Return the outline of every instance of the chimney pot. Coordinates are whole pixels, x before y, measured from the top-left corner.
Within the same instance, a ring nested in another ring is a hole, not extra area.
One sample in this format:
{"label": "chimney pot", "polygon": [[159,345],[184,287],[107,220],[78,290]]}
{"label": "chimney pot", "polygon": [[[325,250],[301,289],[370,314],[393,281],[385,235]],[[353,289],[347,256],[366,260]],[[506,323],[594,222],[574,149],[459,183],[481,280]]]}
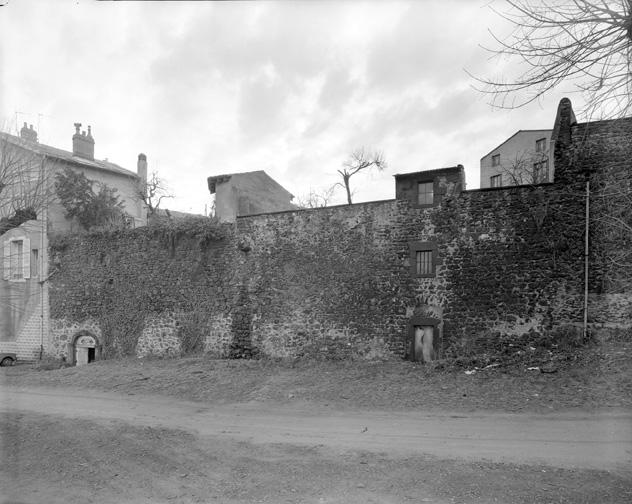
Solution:
{"label": "chimney pot", "polygon": [[33,142],[37,142],[37,132],[33,129],[33,125],[30,125],[30,127],[27,127],[27,123],[25,121],[24,124],[20,131],[20,137],[25,140]]}

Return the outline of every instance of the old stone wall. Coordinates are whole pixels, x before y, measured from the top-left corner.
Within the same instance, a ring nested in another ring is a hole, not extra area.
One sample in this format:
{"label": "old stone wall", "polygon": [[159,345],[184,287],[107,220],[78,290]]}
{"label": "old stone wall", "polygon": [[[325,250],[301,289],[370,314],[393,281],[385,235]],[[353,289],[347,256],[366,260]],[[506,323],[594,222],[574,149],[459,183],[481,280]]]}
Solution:
{"label": "old stone wall", "polygon": [[[630,236],[609,224],[632,218],[629,201],[632,120],[575,125],[569,103],[562,101],[554,130],[556,183],[542,185],[462,191],[461,166],[397,177],[398,199],[352,205],[241,217],[230,225],[201,220],[115,232],[66,237],[53,243],[51,256],[50,309],[54,327],[80,327],[87,322],[98,327],[104,355],[168,355],[190,352],[208,352],[219,357],[283,357],[312,356],[335,359],[410,355],[415,326],[431,327],[435,354],[440,357],[485,350],[501,337],[517,336],[530,332],[551,332],[567,324],[581,326],[583,321],[584,285],[585,182],[591,181],[589,300],[589,323],[631,327],[630,263],[617,262],[630,251]],[[435,202],[421,204],[414,190],[432,176]],[[419,251],[430,255],[429,270],[416,271]],[[63,351],[62,337],[53,347]]]}
{"label": "old stone wall", "polygon": [[[405,356],[409,346],[409,322],[415,317],[431,317],[440,321],[440,336],[434,344],[438,356],[457,351],[472,337],[547,329],[562,323],[581,321],[577,279],[581,280],[581,257],[558,244],[544,241],[543,236],[563,237],[568,243],[578,240],[577,232],[556,217],[557,205],[562,205],[553,185],[536,188],[519,188],[468,192],[444,196],[440,206],[419,209],[406,199],[318,209],[287,212],[239,218],[234,226],[207,223],[214,236],[203,240],[185,229],[177,233],[152,228],[70,237],[54,245],[53,263],[58,272],[51,278],[51,314],[55,320],[96,320],[103,336],[104,355],[136,354],[140,356],[205,350],[221,357],[270,356],[274,357],[315,356],[335,359],[392,355]],[[417,277],[411,273],[411,243],[436,243],[435,276]]]}

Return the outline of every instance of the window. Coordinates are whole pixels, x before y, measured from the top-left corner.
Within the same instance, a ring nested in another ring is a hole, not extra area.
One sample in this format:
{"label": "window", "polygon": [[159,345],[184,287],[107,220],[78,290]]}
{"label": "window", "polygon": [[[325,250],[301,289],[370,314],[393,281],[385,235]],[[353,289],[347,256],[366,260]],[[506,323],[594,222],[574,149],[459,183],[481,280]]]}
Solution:
{"label": "window", "polygon": [[546,149],[546,138],[544,138],[536,140],[536,152],[544,152]]}
{"label": "window", "polygon": [[533,182],[536,183],[547,182],[549,179],[549,164],[548,159],[538,162],[534,163]]}
{"label": "window", "polygon": [[31,269],[30,262],[31,257],[30,242],[29,238],[23,238],[17,239],[13,238],[4,242],[3,247],[3,276],[4,280],[15,281],[21,281],[30,277]]}
{"label": "window", "polygon": [[434,277],[436,273],[436,266],[437,248],[435,243],[431,242],[413,242],[409,244],[410,252],[411,274],[414,277]]}
{"label": "window", "polygon": [[420,205],[432,205],[434,200],[433,196],[433,182],[419,182],[418,185],[417,203]]}
{"label": "window", "polygon": [[502,185],[502,176],[500,173],[499,175],[491,176],[490,179],[490,187],[494,188],[495,187],[501,187]]}
{"label": "window", "polygon": [[23,279],[23,274],[24,270],[23,265],[23,240],[15,240],[10,242],[10,269],[9,278],[12,280],[18,280]]}
{"label": "window", "polygon": [[433,271],[432,262],[432,250],[417,250],[416,253],[416,263],[415,270],[417,276],[427,275],[431,275]]}
{"label": "window", "polygon": [[30,270],[30,274],[31,278],[34,278],[39,276],[39,260],[38,258],[39,254],[39,250],[37,249],[32,249],[31,251]]}
{"label": "window", "polygon": [[495,167],[500,166],[500,154],[497,154],[492,156],[492,167]]}

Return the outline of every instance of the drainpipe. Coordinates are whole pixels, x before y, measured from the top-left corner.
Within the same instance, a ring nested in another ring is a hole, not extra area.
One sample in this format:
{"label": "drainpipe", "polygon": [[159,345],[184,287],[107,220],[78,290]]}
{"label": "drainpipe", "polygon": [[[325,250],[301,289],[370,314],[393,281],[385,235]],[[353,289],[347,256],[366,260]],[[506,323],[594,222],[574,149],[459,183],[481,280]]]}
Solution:
{"label": "drainpipe", "polygon": [[43,344],[44,340],[44,320],[45,310],[44,306],[45,300],[45,287],[42,279],[46,277],[45,267],[47,255],[47,243],[45,234],[47,231],[47,207],[48,191],[47,182],[45,176],[45,164],[46,158],[45,155],[42,159],[40,167],[41,178],[40,180],[42,192],[42,214],[40,219],[41,223],[40,252],[38,256],[38,270],[40,277],[39,285],[40,287],[40,303],[41,307],[40,314],[40,349],[39,360],[42,360],[43,356],[44,348]]}
{"label": "drainpipe", "polygon": [[584,341],[587,336],[588,306],[588,287],[589,265],[589,217],[590,205],[589,201],[590,193],[590,182],[587,180],[586,185],[585,212],[585,239],[584,262],[584,310],[583,331]]}

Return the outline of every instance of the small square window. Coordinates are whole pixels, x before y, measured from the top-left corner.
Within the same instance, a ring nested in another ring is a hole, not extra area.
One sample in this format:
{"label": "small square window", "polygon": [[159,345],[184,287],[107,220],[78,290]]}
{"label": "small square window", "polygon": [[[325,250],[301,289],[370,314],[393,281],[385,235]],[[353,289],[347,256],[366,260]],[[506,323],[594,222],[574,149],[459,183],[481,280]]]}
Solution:
{"label": "small square window", "polygon": [[546,138],[544,138],[536,140],[536,152],[544,152],[546,149]]}
{"label": "small square window", "polygon": [[501,187],[502,185],[502,176],[500,173],[499,175],[491,176],[490,179],[490,187],[494,188],[495,187]]}
{"label": "small square window", "polygon": [[432,205],[434,200],[433,187],[433,182],[418,182],[418,188],[417,203],[420,205]]}
{"label": "small square window", "polygon": [[500,154],[497,154],[492,156],[492,167],[495,167],[500,166]]}

